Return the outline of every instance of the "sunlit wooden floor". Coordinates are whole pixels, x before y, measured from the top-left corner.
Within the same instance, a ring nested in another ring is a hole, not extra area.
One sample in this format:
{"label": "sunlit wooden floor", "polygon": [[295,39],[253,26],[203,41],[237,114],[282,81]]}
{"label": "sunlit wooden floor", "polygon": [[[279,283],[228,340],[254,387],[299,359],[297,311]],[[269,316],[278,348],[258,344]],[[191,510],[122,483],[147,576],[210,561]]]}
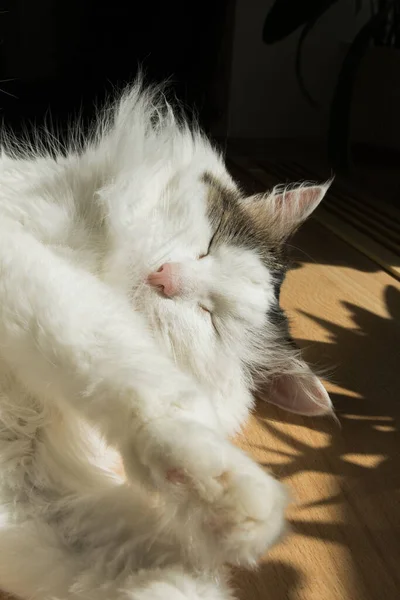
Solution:
{"label": "sunlit wooden floor", "polygon": [[288,485],[295,499],[289,513],[292,533],[281,545],[272,550],[255,573],[237,572],[235,582],[240,600],[394,600],[400,598],[400,440],[399,424],[400,404],[400,284],[395,278],[381,270],[379,266],[318,223],[312,220],[298,233],[293,243],[296,262],[285,283],[282,302],[291,318],[294,337],[313,363],[330,369],[332,383],[326,384],[337,410],[341,426],[327,419],[310,419],[290,415],[262,402],[251,420],[240,443]]}

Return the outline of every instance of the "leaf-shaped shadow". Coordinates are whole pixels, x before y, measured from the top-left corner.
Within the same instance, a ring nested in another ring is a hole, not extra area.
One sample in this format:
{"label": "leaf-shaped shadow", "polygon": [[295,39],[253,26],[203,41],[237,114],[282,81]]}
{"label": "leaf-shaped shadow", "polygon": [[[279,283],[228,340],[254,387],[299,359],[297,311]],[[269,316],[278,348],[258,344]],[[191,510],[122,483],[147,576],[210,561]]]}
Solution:
{"label": "leaf-shaped shadow", "polygon": [[[304,312],[303,316],[322,327],[329,333],[329,342],[311,342],[305,339],[296,340],[310,362],[328,365],[336,365],[333,379],[345,392],[331,394],[341,423],[341,429],[327,419],[309,418],[287,413],[264,402],[259,402],[257,408],[258,421],[265,430],[266,449],[271,459],[265,466],[272,469],[280,479],[286,480],[302,473],[310,473],[312,482],[322,474],[333,476],[336,483],[318,498],[307,500],[297,508],[291,524],[293,531],[299,535],[345,545],[352,555],[354,576],[365,580],[365,569],[361,566],[365,548],[375,544],[377,554],[382,556],[382,575],[389,590],[395,581],[400,590],[400,574],[393,566],[394,561],[400,562],[400,426],[400,291],[393,286],[387,286],[384,294],[387,316],[382,316],[348,302],[342,302],[343,308],[351,317],[353,328],[344,327]],[[308,429],[314,430],[319,437],[323,434],[324,443],[316,445],[311,431],[307,434]],[[325,513],[327,522],[314,517],[328,506],[331,512]],[[297,426],[293,430],[286,423]]]}

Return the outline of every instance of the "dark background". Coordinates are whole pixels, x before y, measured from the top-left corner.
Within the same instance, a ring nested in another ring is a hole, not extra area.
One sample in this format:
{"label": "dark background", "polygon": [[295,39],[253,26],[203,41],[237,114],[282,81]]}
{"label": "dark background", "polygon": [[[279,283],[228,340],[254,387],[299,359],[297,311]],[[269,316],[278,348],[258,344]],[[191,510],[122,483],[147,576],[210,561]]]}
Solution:
{"label": "dark background", "polygon": [[[0,118],[17,133],[49,120],[62,131],[70,120],[80,114],[87,123],[95,117],[97,108],[108,95],[133,80],[141,66],[149,82],[158,82],[169,77],[172,93],[191,111],[198,115],[201,125],[225,147],[262,148],[262,153],[284,159],[299,156],[312,170],[314,162],[324,160],[327,173],[332,166],[327,150],[330,108],[343,58],[358,32],[368,18],[369,2],[362,2],[362,10],[355,14],[353,0],[337,0],[321,19],[308,37],[303,50],[303,71],[307,87],[315,102],[312,106],[301,92],[295,74],[295,57],[299,31],[279,43],[267,46],[262,39],[263,24],[274,0],[204,0],[197,2],[179,0],[159,1],[97,0],[0,0]],[[346,176],[393,204],[400,204],[400,183],[398,175],[400,161],[400,50],[378,49],[367,53],[355,81],[350,127],[351,165]]]}
{"label": "dark background", "polygon": [[149,82],[159,82],[170,77],[172,92],[189,108],[195,108],[204,126],[209,127],[216,118],[219,109],[212,97],[211,84],[216,72],[228,2],[207,0],[197,3],[186,1],[145,1],[111,0],[107,2],[95,0],[10,0],[0,3],[0,26],[2,42],[0,49],[0,107],[4,122],[16,129],[34,122],[41,124],[50,114],[53,121],[60,124],[66,123],[72,115],[82,114],[88,121],[95,115],[95,103],[101,104],[106,96],[133,80],[141,65]]}

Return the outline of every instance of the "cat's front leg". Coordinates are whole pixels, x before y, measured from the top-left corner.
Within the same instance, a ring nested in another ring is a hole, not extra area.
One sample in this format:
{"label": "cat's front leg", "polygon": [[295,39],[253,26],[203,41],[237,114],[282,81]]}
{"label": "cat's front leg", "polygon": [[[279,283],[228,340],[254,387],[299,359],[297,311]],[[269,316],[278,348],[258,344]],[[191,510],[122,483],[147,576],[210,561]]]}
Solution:
{"label": "cat's front leg", "polygon": [[89,273],[63,259],[28,233],[18,224],[3,218],[0,224],[0,356],[28,391],[43,400],[71,406],[99,428],[109,443],[116,446],[134,435],[136,427],[153,419],[163,417],[174,402],[190,402],[193,385],[158,348],[140,314],[135,312],[129,302]]}
{"label": "cat's front leg", "polygon": [[217,563],[226,562],[251,566],[258,560],[263,553],[281,537],[285,530],[285,511],[288,501],[288,495],[284,487],[246,455],[212,429],[194,420],[190,414],[176,410],[174,415],[152,420],[135,433],[124,453],[128,461],[133,456],[145,466],[155,485],[163,490],[182,518],[183,527],[186,536],[196,540],[195,550],[202,554],[202,559]]}
{"label": "cat's front leg", "polygon": [[215,416],[208,400],[196,387],[160,350],[141,319],[125,299],[118,296],[94,277],[57,256],[18,226],[3,219],[0,231],[0,355],[30,392],[50,402],[54,401],[71,405],[101,430],[108,442],[121,448],[128,467],[130,455],[135,458],[158,486],[174,491],[181,478],[183,496],[192,504],[197,503],[200,517],[224,560],[251,562],[280,535],[284,521],[285,496],[280,485],[219,435]]}

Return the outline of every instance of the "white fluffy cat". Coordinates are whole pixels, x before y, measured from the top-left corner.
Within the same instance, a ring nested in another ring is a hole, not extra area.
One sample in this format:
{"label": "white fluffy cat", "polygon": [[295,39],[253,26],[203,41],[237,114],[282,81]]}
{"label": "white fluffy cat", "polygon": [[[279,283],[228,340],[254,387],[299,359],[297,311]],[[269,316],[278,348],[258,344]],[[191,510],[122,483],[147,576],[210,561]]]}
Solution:
{"label": "white fluffy cat", "polygon": [[[47,154],[42,150],[20,154],[8,146],[3,149],[0,162],[0,588],[23,598],[106,600],[219,600],[231,598],[223,564],[252,565],[283,532],[286,493],[281,485],[226,439],[242,425],[253,405],[252,389],[261,384],[272,401],[298,412],[318,415],[332,409],[327,393],[293,346],[278,299],[285,268],[284,241],[320,202],[328,186],[300,186],[289,191],[275,190],[264,196],[246,198],[231,179],[220,156],[203,136],[177,120],[159,92],[143,89],[140,81],[103,117],[95,134],[78,149]],[[114,474],[115,452],[121,453],[129,483]]]}

